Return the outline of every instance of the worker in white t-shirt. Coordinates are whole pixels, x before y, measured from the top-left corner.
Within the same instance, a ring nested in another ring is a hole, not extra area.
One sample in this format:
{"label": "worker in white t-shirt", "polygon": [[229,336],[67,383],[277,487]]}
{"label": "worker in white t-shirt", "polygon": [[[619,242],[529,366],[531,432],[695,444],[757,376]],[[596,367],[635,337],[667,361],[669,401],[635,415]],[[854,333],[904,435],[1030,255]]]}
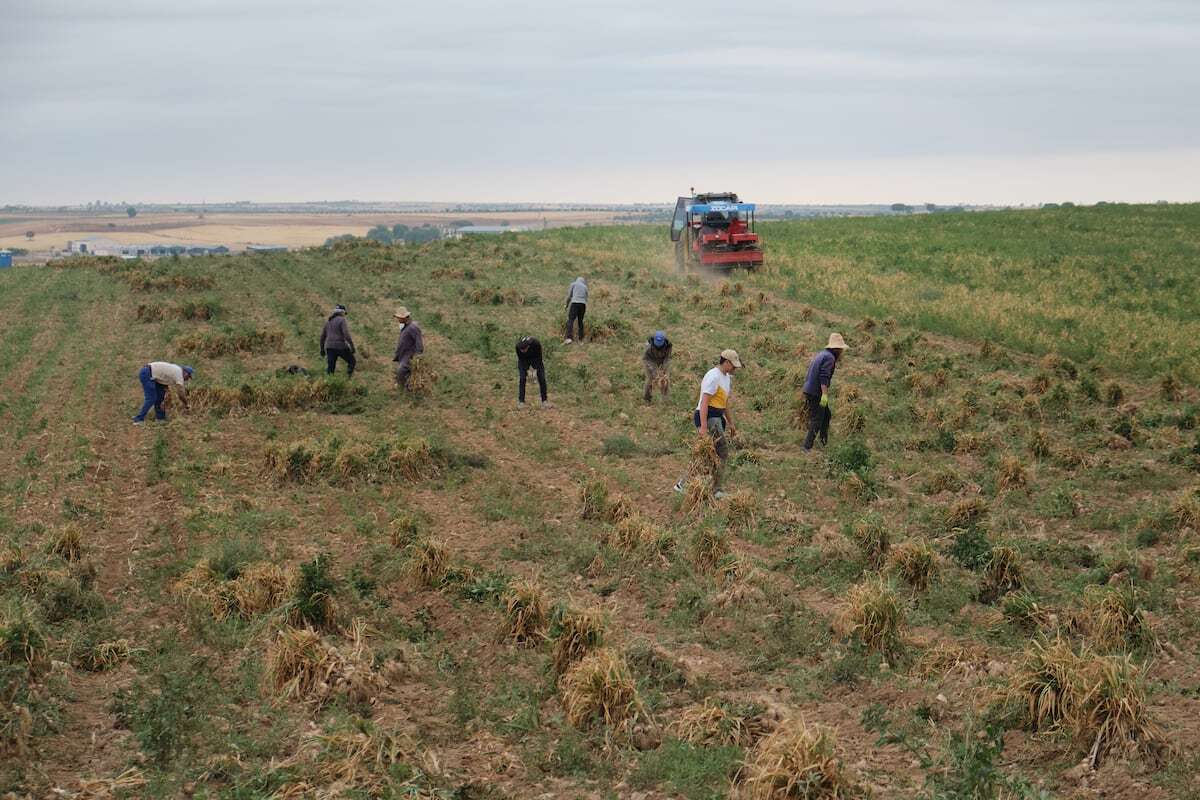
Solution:
{"label": "worker in white t-shirt", "polygon": [[[731,414],[732,384],[731,377],[735,370],[743,366],[736,351],[727,348],[721,352],[718,365],[709,370],[702,379],[699,402],[693,416],[693,421],[700,435],[707,435],[713,438],[720,462],[713,475],[714,494],[719,499],[725,495],[720,489],[721,470],[728,457],[728,446],[726,434],[733,435],[737,433]],[[689,475],[685,473],[673,487],[675,491],[682,492]]]}
{"label": "worker in white t-shirt", "polygon": [[186,387],[185,383],[191,379],[194,372],[191,366],[182,366],[167,362],[155,361],[142,367],[138,376],[144,392],[144,402],[140,411],[133,419],[134,424],[142,424],[151,408],[155,410],[156,420],[166,420],[166,413],[163,407],[169,387],[174,387],[179,398],[185,409],[189,409]]}

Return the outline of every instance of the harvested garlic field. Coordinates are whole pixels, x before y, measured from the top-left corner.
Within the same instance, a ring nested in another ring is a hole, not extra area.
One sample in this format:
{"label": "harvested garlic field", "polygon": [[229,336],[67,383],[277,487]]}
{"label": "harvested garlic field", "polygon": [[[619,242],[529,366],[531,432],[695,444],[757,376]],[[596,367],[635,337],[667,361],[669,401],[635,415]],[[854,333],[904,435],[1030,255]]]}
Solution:
{"label": "harvested garlic field", "polygon": [[[0,793],[8,797],[249,798],[1133,798],[1151,800],[1200,797],[1200,391],[1200,206],[1117,206],[760,224],[766,266],[728,274],[678,274],[665,226],[588,227],[394,247],[363,240],[283,254],[129,261],[83,258],[0,271],[0,420],[7,438],[0,456]],[[732,377],[736,427],[719,500],[704,479],[716,456],[697,442],[691,419],[702,376],[731,347],[746,365]],[[809,360],[836,330],[850,345],[832,383],[830,443],[805,455],[801,388]],[[141,402],[138,369],[158,359],[195,367],[189,415],[171,402],[166,423],[130,424]],[[317,338],[333,304],[345,303],[359,355],[355,377],[325,376]],[[517,408],[515,343],[525,335],[542,341],[552,406]],[[409,394],[394,389],[391,372],[398,306],[410,308],[426,339]],[[668,393],[643,403],[642,348],[661,329],[675,346]],[[585,341],[563,344],[565,291],[578,275],[590,283]],[[684,493],[671,486],[690,467]]]}

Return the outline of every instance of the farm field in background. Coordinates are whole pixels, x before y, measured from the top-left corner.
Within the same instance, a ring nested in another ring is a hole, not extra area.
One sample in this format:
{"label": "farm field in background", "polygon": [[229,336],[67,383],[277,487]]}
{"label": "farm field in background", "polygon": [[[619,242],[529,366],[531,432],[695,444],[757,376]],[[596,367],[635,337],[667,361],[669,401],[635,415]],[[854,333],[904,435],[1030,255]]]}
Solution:
{"label": "farm field in background", "polygon": [[783,225],[767,229],[778,269],[792,280],[789,288],[809,302],[850,313],[897,317],[920,328],[976,339],[989,338],[1039,353],[1059,352],[1081,361],[1094,360],[1115,369],[1161,377],[1166,371],[1180,371],[1193,383],[1200,381],[1200,282],[1195,279],[1200,257],[1200,204],[1167,206],[1109,206],[980,214],[935,215],[925,221],[899,218],[825,220],[812,227]]}
{"label": "farm field in background", "polygon": [[[242,250],[249,244],[274,244],[295,248],[319,246],[332,237],[348,234],[361,236],[377,224],[443,225],[466,219],[477,225],[497,225],[505,221],[515,226],[541,227],[544,221],[548,227],[610,223],[615,215],[609,212],[550,211],[542,212],[512,211],[508,212],[307,214],[303,213],[208,213],[202,217],[196,214],[152,213],[130,218],[122,213],[96,216],[37,214],[0,214],[0,248],[24,248],[36,253],[65,249],[68,241],[92,237],[109,238],[121,244],[189,245],[193,244],[224,245],[233,250]],[[36,233],[32,240],[25,238],[28,231]]]}
{"label": "farm field in background", "polygon": [[[1196,270],[1200,247],[1200,206],[1152,206],[764,223],[765,269],[726,276],[676,274],[665,226],[592,227],[394,247],[363,241],[287,254],[141,261],[79,259],[0,271],[0,418],[8,437],[0,461],[0,793],[89,797],[681,797],[1124,798],[1180,800],[1200,794],[1200,408]],[[724,346],[737,349],[748,366],[733,377],[738,428],[722,501],[669,489],[688,463],[698,380]],[[797,397],[807,360],[835,329],[852,347],[834,382],[831,447],[805,458]],[[195,365],[194,414],[134,428],[138,367],[157,358]],[[286,375],[293,363],[320,374],[316,337],[332,303],[347,304],[361,363],[353,381]],[[400,398],[391,387],[392,310],[405,304],[425,329],[424,392]],[[523,334],[542,339],[555,409],[516,409],[513,344]],[[642,404],[641,348],[659,327],[675,342],[670,397]],[[591,283],[587,343],[561,345],[565,287],[579,274]],[[786,780],[803,775],[807,793],[784,795]]]}

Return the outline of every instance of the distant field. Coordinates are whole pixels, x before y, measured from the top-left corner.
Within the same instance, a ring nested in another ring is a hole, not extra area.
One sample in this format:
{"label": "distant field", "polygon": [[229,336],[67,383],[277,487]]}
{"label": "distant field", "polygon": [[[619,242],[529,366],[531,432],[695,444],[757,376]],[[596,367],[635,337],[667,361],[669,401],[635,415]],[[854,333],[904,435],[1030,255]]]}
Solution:
{"label": "distant field", "polygon": [[[563,798],[888,800],[1192,800],[1200,795],[1200,406],[1194,338],[1196,207],[1131,208],[765,224],[767,267],[759,273],[677,274],[664,226],[577,228],[396,247],[360,242],[283,254],[141,261],[82,258],[0,271],[0,428],[0,796],[92,798]],[[732,379],[737,428],[721,501],[712,496],[691,420],[699,379],[727,346],[747,363]],[[804,454],[800,387],[809,358],[837,330],[852,346],[834,378],[830,447]],[[154,358],[195,365],[194,413],[137,428],[138,368]],[[408,305],[425,330],[422,394],[401,397],[390,384],[395,306]],[[361,365],[353,380],[324,377],[317,336],[332,304],[346,303]],[[543,342],[553,408],[517,408],[514,343],[529,334]],[[675,343],[670,385],[645,405],[640,353],[657,328]],[[565,287],[579,274],[591,282],[586,342],[562,343]],[[683,495],[670,488],[685,469],[696,477]]]}
{"label": "distant field", "polygon": [[[1200,383],[1200,298],[1200,205],[1110,207],[775,222],[761,224],[767,263],[754,282],[791,301],[848,314],[895,320],[922,330],[956,336],[975,343],[990,340],[1036,354],[1059,352],[1083,363],[1149,380],[1171,374]],[[619,229],[593,229],[565,232],[561,236],[625,261],[650,258],[662,263],[672,258],[663,226],[633,226]]]}
{"label": "distant field", "polygon": [[[413,227],[425,224],[443,225],[456,220],[467,220],[479,225],[494,225],[506,221],[513,225],[530,227],[599,224],[611,222],[613,214],[597,212],[512,212],[504,213],[436,214],[430,213],[392,214],[209,214],[201,218],[194,214],[146,214],[130,219],[126,215],[84,216],[74,215],[11,217],[0,220],[0,248],[19,247],[38,252],[65,248],[68,241],[91,237],[105,237],[123,244],[195,244],[224,245],[238,251],[249,244],[278,244],[293,248],[321,245],[329,238],[344,234],[361,235],[377,224],[391,226],[399,222]],[[32,241],[25,237],[27,230],[36,233]]]}
{"label": "distant field", "polygon": [[824,220],[802,225],[775,224],[764,226],[774,272],[785,280],[790,296],[839,311],[895,318],[920,328],[978,340],[987,338],[1037,353],[1058,352],[1113,369],[1150,377],[1175,370],[1193,382],[1200,381],[1200,205],[1130,206],[940,215],[926,217]]}

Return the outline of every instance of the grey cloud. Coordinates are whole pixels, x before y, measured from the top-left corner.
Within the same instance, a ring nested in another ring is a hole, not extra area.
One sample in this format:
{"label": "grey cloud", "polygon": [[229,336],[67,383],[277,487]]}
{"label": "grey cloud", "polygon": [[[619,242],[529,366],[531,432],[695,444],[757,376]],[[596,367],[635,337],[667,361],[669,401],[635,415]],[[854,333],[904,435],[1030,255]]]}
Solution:
{"label": "grey cloud", "polygon": [[117,172],[171,174],[170,197],[188,194],[188,179],[226,175],[233,194],[258,196],[247,176],[280,180],[308,171],[321,187],[376,169],[426,175],[492,165],[554,167],[570,182],[573,169],[631,169],[714,158],[767,162],[800,158],[859,159],[937,156],[1038,156],[1103,151],[1143,152],[1197,146],[1200,84],[1200,5],[1188,2],[1009,2],[811,3],[763,2],[742,6],[728,2],[571,4],[558,2],[282,2],[98,3],[81,0],[18,1],[8,10],[0,38],[1,99],[7,112],[0,147],[23,157],[0,163],[0,191],[17,198],[70,198],[72,180],[87,186],[84,196],[132,194],[153,182],[101,191]]}

